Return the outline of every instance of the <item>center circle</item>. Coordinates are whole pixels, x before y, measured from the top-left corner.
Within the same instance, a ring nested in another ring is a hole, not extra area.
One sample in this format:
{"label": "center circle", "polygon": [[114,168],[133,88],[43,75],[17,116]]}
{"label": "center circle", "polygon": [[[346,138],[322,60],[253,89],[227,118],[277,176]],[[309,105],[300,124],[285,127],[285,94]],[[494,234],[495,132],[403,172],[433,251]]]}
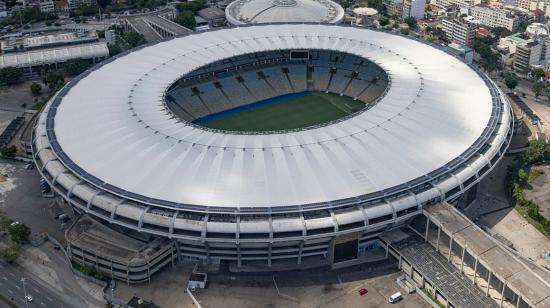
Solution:
{"label": "center circle", "polygon": [[284,49],[245,54],[217,61],[194,70],[175,81],[167,90],[165,96],[165,105],[173,115],[183,121],[206,129],[237,133],[277,133],[331,124],[345,119],[372,107],[385,94],[388,87],[389,78],[385,71],[372,61],[355,55],[337,51],[315,49],[307,50],[296,50]]}

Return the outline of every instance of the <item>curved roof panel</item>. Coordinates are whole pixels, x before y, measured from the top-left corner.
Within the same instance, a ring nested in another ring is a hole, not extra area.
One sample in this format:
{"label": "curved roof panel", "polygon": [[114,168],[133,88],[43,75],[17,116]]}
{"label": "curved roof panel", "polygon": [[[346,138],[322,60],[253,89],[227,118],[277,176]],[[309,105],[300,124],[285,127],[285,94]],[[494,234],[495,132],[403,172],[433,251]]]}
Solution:
{"label": "curved roof panel", "polygon": [[[280,24],[243,27],[198,33],[162,42],[130,53],[102,66],[72,86],[56,109],[54,127],[56,141],[66,156],[84,172],[113,187],[149,198],[184,204],[224,207],[273,207],[333,201],[381,191],[414,180],[443,167],[469,149],[482,134],[489,122],[492,110],[492,98],[488,87],[477,73],[461,61],[435,48],[407,38],[361,28],[313,24],[284,25]],[[272,134],[230,134],[206,130],[174,118],[165,108],[163,97],[168,87],[184,74],[214,61],[241,54],[275,49],[327,49],[349,53],[374,61],[389,74],[391,83],[385,96],[369,110],[334,124],[300,131]]]}

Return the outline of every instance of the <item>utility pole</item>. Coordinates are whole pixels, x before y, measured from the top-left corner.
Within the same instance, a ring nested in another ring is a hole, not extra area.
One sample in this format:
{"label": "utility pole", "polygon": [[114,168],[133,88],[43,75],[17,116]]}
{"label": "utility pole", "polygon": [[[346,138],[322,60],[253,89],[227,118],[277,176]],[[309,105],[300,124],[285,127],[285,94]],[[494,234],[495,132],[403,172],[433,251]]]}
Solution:
{"label": "utility pole", "polygon": [[21,281],[23,285],[24,295],[24,299],[26,306],[26,308],[29,308],[29,304],[27,298],[26,288],[25,283],[25,278],[21,278]]}

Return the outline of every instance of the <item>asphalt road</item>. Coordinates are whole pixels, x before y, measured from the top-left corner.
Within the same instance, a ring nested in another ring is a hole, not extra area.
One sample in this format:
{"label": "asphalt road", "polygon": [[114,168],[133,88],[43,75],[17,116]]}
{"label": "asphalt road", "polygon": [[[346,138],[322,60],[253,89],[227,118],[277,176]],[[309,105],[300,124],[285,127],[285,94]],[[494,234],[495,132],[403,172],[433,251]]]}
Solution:
{"label": "asphalt road", "polygon": [[20,307],[26,307],[25,300],[25,296],[23,284],[20,279],[25,278],[25,286],[26,294],[33,296],[33,301],[28,303],[28,307],[50,307],[69,308],[71,306],[47,289],[44,288],[26,274],[21,272],[14,266],[0,261],[0,292],[6,299],[11,299],[13,303]]}

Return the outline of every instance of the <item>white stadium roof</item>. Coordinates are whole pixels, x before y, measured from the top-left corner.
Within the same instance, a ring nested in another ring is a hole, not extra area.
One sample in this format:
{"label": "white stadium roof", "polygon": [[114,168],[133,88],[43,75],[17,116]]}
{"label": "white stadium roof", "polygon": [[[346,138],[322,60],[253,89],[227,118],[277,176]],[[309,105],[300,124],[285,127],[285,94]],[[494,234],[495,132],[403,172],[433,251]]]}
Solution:
{"label": "white stadium roof", "polygon": [[[416,179],[444,167],[470,148],[482,134],[489,123],[493,107],[491,94],[487,85],[477,73],[461,61],[437,49],[413,40],[387,33],[358,28],[315,24],[245,26],[243,27],[198,33],[162,42],[133,52],[102,66],[72,86],[57,107],[54,120],[55,137],[66,165],[83,176],[90,175],[107,186],[149,198],[182,204],[224,207],[274,207],[326,202],[378,192]],[[199,67],[227,57],[274,49],[331,49],[353,54],[375,62],[388,73],[391,82],[387,94],[372,108],[335,124],[285,133],[269,134],[229,134],[203,129],[175,119],[165,108],[163,96],[168,87],[181,76]]]}
{"label": "white stadium roof", "polygon": [[339,23],[344,19],[344,9],[337,3],[330,0],[236,0],[228,5],[225,10],[226,14],[226,18],[232,25],[241,25],[250,23],[259,24],[257,23],[310,22]]}

